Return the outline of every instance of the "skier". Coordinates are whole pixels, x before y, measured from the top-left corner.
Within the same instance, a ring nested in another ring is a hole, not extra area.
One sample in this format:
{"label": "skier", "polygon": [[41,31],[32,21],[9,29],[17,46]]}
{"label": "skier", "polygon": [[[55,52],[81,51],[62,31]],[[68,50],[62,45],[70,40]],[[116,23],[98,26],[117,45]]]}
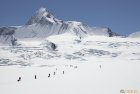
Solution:
{"label": "skier", "polygon": [[54,71],[54,76],[56,74]]}
{"label": "skier", "polygon": [[21,81],[21,77],[19,77],[18,81],[17,79],[18,82]]}
{"label": "skier", "polygon": [[63,73],[64,75],[64,70]]}
{"label": "skier", "polygon": [[49,78],[50,76],[50,72],[48,76]]}
{"label": "skier", "polygon": [[35,74],[34,78],[37,79],[37,76]]}

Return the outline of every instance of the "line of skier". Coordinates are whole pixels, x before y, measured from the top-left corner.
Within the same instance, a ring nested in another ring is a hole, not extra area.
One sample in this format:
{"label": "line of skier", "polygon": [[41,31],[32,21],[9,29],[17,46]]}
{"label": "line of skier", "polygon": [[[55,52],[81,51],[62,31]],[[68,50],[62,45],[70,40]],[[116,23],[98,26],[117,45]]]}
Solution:
{"label": "line of skier", "polygon": [[[56,70],[54,73],[53,71],[53,75],[56,75],[56,72],[58,69],[56,67],[55,71]],[[22,81],[21,80],[21,77],[19,77],[17,81],[18,82]],[[74,67],[75,69],[79,67],[71,65],[70,66],[70,67]],[[48,78],[52,77],[51,76],[50,72],[48,75]],[[37,79],[37,75],[34,75],[34,79]],[[64,69],[62,72],[63,76],[65,73]]]}
{"label": "line of skier", "polygon": [[[21,81],[21,77],[19,77],[17,81],[18,82],[20,82]],[[52,77],[51,76],[50,72],[48,75],[48,78]],[[34,75],[34,79],[37,79],[37,75]],[[62,74],[65,74],[65,71],[62,71]],[[56,72],[53,72],[53,75],[56,75]],[[57,71],[57,68],[56,69]]]}

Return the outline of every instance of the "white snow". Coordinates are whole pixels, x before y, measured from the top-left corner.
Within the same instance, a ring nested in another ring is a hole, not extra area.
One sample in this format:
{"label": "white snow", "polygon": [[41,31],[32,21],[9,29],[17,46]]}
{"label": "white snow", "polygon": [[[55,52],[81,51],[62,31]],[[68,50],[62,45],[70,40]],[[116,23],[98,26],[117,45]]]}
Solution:
{"label": "white snow", "polygon": [[[12,67],[4,68],[0,68],[0,72],[1,76],[0,81],[0,88],[1,88],[0,92],[3,94],[47,94],[97,94],[119,94],[121,89],[126,89],[124,90],[132,89],[139,90],[140,85],[139,82],[140,75],[139,74],[139,63],[137,62],[100,62],[96,63],[88,62],[90,63],[85,62],[85,64],[81,65],[79,64],[77,69],[72,68],[68,67],[57,67],[59,69],[56,71],[56,75],[53,75],[53,71],[54,72],[56,67],[49,68],[48,67],[42,68],[18,68]],[[17,82],[16,80],[17,80],[20,75],[22,78],[21,82]],[[37,79],[35,81],[34,77],[35,73],[37,75]],[[48,76],[49,73],[51,73],[51,77],[49,79]],[[62,73],[63,69],[65,72],[64,76]],[[99,66],[101,63],[102,67],[100,69]]]}
{"label": "white snow", "polygon": [[[23,40],[19,42],[23,45],[15,47],[5,46],[1,45],[0,50],[0,93],[3,94],[121,94],[120,90],[125,90],[126,93],[128,89],[129,90],[136,90],[138,94],[140,93],[140,62],[140,40],[133,38],[108,37],[98,36],[88,36],[81,39],[75,35],[71,33],[66,33],[64,34],[51,36],[41,41],[33,41]],[[43,46],[46,41],[50,41],[57,45],[57,49],[53,51],[48,49]],[[17,83],[18,77],[21,77],[21,81]],[[37,75],[37,79],[34,78],[35,75]],[[48,76],[50,72],[50,78]],[[64,70],[64,75],[63,73]],[[55,76],[54,74],[55,71]]]}
{"label": "white snow", "polygon": [[[16,27],[17,28],[12,35],[12,31],[7,32],[10,34],[1,35],[0,38],[0,94],[121,94],[123,90],[123,94],[140,94],[140,41],[139,39],[140,33],[138,32],[131,34],[130,37],[125,38],[117,37],[108,37],[109,35],[117,35],[108,28],[106,27],[90,27],[80,22],[74,21],[63,21],[59,20],[52,15],[46,8],[40,8],[31,18],[26,25],[22,26]],[[11,46],[11,39],[17,39],[16,44],[18,45]],[[21,81],[18,82],[19,77],[21,77]],[[36,74],[37,79],[34,78]],[[127,91],[132,91],[131,93]],[[136,37],[138,38],[131,38]]]}
{"label": "white snow", "polygon": [[140,38],[140,30],[139,32],[135,32],[129,35],[130,38]]}

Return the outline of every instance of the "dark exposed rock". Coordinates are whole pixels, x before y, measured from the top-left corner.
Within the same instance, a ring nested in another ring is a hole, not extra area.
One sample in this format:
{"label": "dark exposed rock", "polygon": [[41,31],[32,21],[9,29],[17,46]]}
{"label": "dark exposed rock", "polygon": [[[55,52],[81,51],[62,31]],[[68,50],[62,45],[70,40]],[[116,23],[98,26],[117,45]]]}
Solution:
{"label": "dark exposed rock", "polygon": [[109,28],[107,28],[108,30],[109,37],[117,36],[121,36],[120,35],[114,32],[111,32],[113,31]]}
{"label": "dark exposed rock", "polygon": [[43,43],[41,45],[48,49],[52,51],[55,51],[57,47],[58,46],[54,43],[47,40],[48,41],[46,41]]}
{"label": "dark exposed rock", "polygon": [[0,35],[13,35],[14,34],[16,29],[18,28],[14,27],[1,27],[0,30]]}

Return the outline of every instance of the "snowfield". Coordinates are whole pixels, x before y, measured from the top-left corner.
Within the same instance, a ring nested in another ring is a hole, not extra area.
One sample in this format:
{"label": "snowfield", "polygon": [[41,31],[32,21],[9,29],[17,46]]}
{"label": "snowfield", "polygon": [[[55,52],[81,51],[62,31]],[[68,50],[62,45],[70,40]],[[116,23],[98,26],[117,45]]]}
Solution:
{"label": "snowfield", "polygon": [[[21,44],[17,46],[6,46],[1,44],[0,49],[0,93],[3,94],[121,94],[123,89],[123,93],[128,94],[128,90],[132,90],[133,92],[136,91],[135,94],[140,94],[140,40],[133,38],[110,37],[100,36],[89,36],[81,38],[71,33],[63,33],[65,34],[51,36],[41,41],[26,40],[22,40],[17,43]],[[19,77],[21,77],[21,81],[18,82]],[[35,80],[35,74],[37,78]]]}

